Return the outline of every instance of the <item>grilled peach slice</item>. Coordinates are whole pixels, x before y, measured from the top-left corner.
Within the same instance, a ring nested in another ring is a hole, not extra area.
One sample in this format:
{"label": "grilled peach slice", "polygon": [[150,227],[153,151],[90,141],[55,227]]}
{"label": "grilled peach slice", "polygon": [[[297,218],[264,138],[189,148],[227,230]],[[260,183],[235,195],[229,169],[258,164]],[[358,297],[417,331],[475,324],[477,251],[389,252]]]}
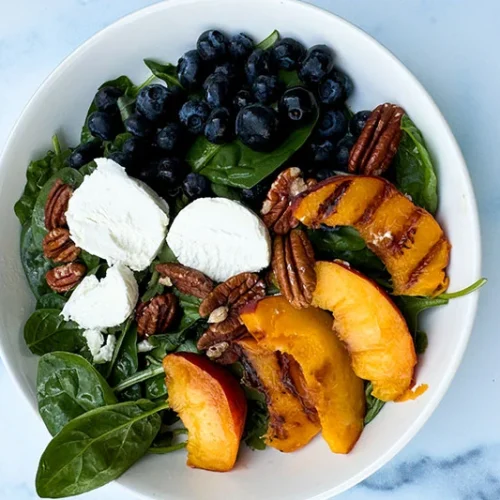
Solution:
{"label": "grilled peach slice", "polygon": [[[246,338],[236,341],[241,350],[240,360],[245,369],[246,376],[251,384],[265,394],[270,417],[268,430],[265,437],[266,444],[283,452],[292,452],[306,445],[320,430],[319,422],[316,411],[302,404],[298,391],[300,391],[300,383],[293,383],[289,360],[284,360],[279,353],[267,349],[258,343],[252,338]],[[300,377],[301,373],[295,376]],[[298,368],[294,364],[294,369]]]}
{"label": "grilled peach slice", "polygon": [[293,210],[294,216],[308,227],[318,227],[322,224],[329,226],[352,226],[357,229],[369,248],[383,261],[391,275],[395,294],[400,295],[413,295],[434,296],[446,290],[449,281],[445,271],[448,264],[451,246],[439,225],[430,213],[415,205],[389,182],[379,177],[361,176],[337,176],[326,180],[302,194],[295,200]]}
{"label": "grilled peach slice", "polygon": [[237,380],[223,368],[213,363],[205,357],[193,353],[182,352],[167,355],[163,361],[171,408],[178,413],[188,432],[187,449],[188,453],[187,466],[216,471],[230,471],[235,463],[246,419],[247,405],[244,393]]}
{"label": "grilled peach slice", "polygon": [[306,386],[319,417],[323,436],[332,451],[338,453],[348,453],[357,441],[362,430],[365,410],[365,401],[363,381],[354,374],[347,351],[332,331],[332,319],[329,313],[313,308],[302,309],[298,310],[292,307],[283,296],[265,297],[258,302],[246,306],[240,313],[241,319],[254,338],[265,348],[287,354],[296,360],[302,371]]}
{"label": "grilled peach slice", "polygon": [[413,341],[405,321],[398,309],[382,289],[369,279],[341,263],[333,262],[316,262],[317,285],[313,295],[312,305],[333,312],[333,328],[338,336],[345,344],[350,354],[354,371],[358,376],[372,382],[374,396],[384,401],[392,401],[406,393],[412,384],[415,364],[417,360]]}

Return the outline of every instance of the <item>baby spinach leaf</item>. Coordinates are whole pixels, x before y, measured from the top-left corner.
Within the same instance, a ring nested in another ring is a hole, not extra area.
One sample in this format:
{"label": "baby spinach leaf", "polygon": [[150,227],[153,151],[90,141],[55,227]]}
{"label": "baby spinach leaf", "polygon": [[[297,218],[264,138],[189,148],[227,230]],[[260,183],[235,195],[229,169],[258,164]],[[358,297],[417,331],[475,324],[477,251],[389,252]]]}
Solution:
{"label": "baby spinach leaf", "polygon": [[42,455],[36,477],[36,489],[39,496],[57,498],[80,494],[97,488],[117,478],[128,469],[147,452],[160,428],[161,418],[157,413],[169,405],[157,406],[146,399],[135,402],[128,402],[94,409],[69,422],[51,441]]}
{"label": "baby spinach leaf", "polygon": [[85,341],[77,324],[73,322],[64,320],[58,309],[39,309],[34,312],[25,324],[24,333],[24,338],[29,349],[35,354],[41,355],[56,351],[73,352],[77,352],[84,347]]}
{"label": "baby spinach leaf", "polygon": [[369,424],[378,414],[386,403],[376,398],[372,395],[373,387],[371,382],[367,382],[365,389],[366,407],[366,412],[364,420],[364,425]]}
{"label": "baby spinach leaf", "polygon": [[257,48],[264,49],[262,50],[267,50],[271,48],[280,38],[280,34],[278,30],[274,30],[271,34],[259,43],[257,44]]}
{"label": "baby spinach leaf", "polygon": [[428,346],[428,337],[426,333],[422,331],[418,330],[417,331],[414,338],[415,350],[417,354],[424,354]]}
{"label": "baby spinach leaf", "polygon": [[52,435],[56,434],[70,421],[88,411],[102,406],[116,404],[117,400],[112,390],[104,379],[90,363],[81,356],[75,354],[63,352],[56,352],[43,355],[38,364],[37,383],[37,395],[39,412],[47,428]]}
{"label": "baby spinach leaf", "polygon": [[279,80],[283,82],[287,88],[289,88],[302,85],[302,83],[298,75],[297,71],[293,71],[281,70],[279,72]]}
{"label": "baby spinach leaf", "polygon": [[30,220],[32,215],[34,206],[40,191],[52,175],[63,167],[66,159],[70,154],[69,150],[62,152],[60,146],[57,136],[53,136],[52,140],[54,151],[49,151],[44,157],[29,164],[26,174],[27,182],[25,186],[23,194],[14,207],[15,214],[23,225]]}
{"label": "baby spinach leaf", "polygon": [[112,367],[109,380],[113,386],[119,383],[137,372],[138,368],[137,334],[137,327],[129,322],[127,322],[119,341],[119,345],[115,351],[112,361]]}
{"label": "baby spinach leaf", "polygon": [[93,270],[97,268],[100,264],[101,260],[100,258],[96,256],[91,254],[84,250],[82,250],[80,256],[80,258],[86,266],[88,270]]}
{"label": "baby spinach leaf", "polygon": [[461,290],[454,292],[446,292],[439,295],[439,298],[446,299],[451,299],[463,297],[478,290],[484,286],[487,282],[487,278],[481,278],[475,282],[471,285]]}
{"label": "baby spinach leaf", "polygon": [[155,77],[162,80],[169,86],[175,86],[182,87],[177,77],[177,68],[174,64],[168,63],[159,63],[149,59],[145,59],[144,62],[151,71]]}
{"label": "baby spinach leaf", "polygon": [[448,304],[448,299],[439,297],[397,296],[395,299],[396,304],[405,317],[411,334],[415,336],[418,326],[418,317],[421,312],[427,309]]}
{"label": "baby spinach leaf", "polygon": [[167,390],[165,382],[165,377],[163,373],[159,375],[146,381],[145,384],[145,395],[147,399],[152,400],[167,396]]}
{"label": "baby spinach leaf", "polygon": [[32,220],[32,230],[35,243],[41,247],[43,239],[47,233],[47,230],[45,226],[45,207],[49,193],[56,181],[60,180],[64,183],[69,185],[75,188],[79,186],[83,180],[83,176],[77,170],[67,167],[59,170],[47,181],[40,191],[34,206]]}
{"label": "baby spinach leaf", "polygon": [[46,282],[45,275],[53,266],[52,262],[45,258],[41,246],[34,242],[31,225],[29,222],[23,227],[21,234],[20,253],[22,266],[30,288],[37,300],[43,295],[51,291]]}
{"label": "baby spinach leaf", "polygon": [[240,190],[230,187],[225,185],[212,183],[211,188],[213,193],[218,197],[224,198],[235,201],[241,201],[242,198]]}
{"label": "baby spinach leaf", "polygon": [[404,193],[410,195],[414,203],[424,208],[432,214],[436,213],[438,202],[437,183],[437,179],[433,164],[422,135],[410,118],[405,114],[401,120],[402,137],[395,160],[396,186]]}
{"label": "baby spinach leaf", "polygon": [[36,305],[36,309],[56,309],[62,311],[64,306],[67,301],[67,298],[59,294],[55,293],[48,293],[41,296],[38,300]]}
{"label": "baby spinach leaf", "polygon": [[78,170],[81,175],[83,176],[90,175],[97,167],[97,165],[95,161],[92,161],[82,167]]}
{"label": "baby spinach leaf", "polygon": [[127,132],[117,135],[113,141],[109,141],[105,143],[104,154],[105,157],[109,157],[112,152],[122,151],[124,143],[130,138],[132,137],[132,133]]}
{"label": "baby spinach leaf", "polygon": [[238,188],[251,188],[276,170],[298,150],[302,147],[310,135],[318,118],[317,113],[313,120],[307,124],[294,130],[284,139],[280,145],[270,152],[260,152],[254,151],[243,144],[238,140],[222,145],[215,145],[206,140],[203,136],[199,136],[188,151],[186,161],[194,171],[198,172],[207,177],[212,183],[226,185]]}
{"label": "baby spinach leaf", "polygon": [[165,374],[163,368],[161,364],[154,364],[141,371],[139,371],[134,374],[121,382],[117,385],[113,389],[115,393],[119,393],[135,385],[153,378],[161,374]]}
{"label": "baby spinach leaf", "polygon": [[244,442],[251,448],[255,450],[264,450],[266,447],[264,437],[268,430],[269,422],[269,412],[266,403],[258,400],[248,400],[248,415],[244,431],[243,438]]}

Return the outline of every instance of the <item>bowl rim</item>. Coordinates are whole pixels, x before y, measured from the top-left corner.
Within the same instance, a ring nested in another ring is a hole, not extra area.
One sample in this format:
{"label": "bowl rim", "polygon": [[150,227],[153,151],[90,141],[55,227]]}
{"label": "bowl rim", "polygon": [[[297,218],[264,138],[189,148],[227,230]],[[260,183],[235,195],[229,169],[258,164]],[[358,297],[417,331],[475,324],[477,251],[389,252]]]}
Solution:
{"label": "bowl rim", "polygon": [[[439,125],[447,135],[454,153],[460,161],[453,167],[461,170],[465,180],[464,187],[472,221],[474,237],[472,242],[475,259],[470,263],[474,275],[480,277],[482,249],[480,225],[477,204],[469,171],[458,143],[449,125],[434,100],[420,81],[386,46],[357,26],[339,15],[310,3],[306,0],[266,0],[281,4],[285,9],[287,4],[315,11],[326,17],[330,17],[354,31],[368,43],[373,45],[387,56],[406,76],[410,78],[428,100],[439,121]],[[342,483],[324,492],[308,498],[308,500],[327,500],[346,491],[370,476],[387,463],[407,445],[428,420],[446,393],[460,365],[470,338],[477,310],[479,294],[475,292],[469,299],[469,313],[464,322],[462,329],[466,334],[461,336],[461,340],[455,347],[456,354],[445,375],[434,389],[433,394],[419,415],[407,429],[405,433],[372,463]],[[42,82],[23,108],[6,139],[4,148],[0,155],[0,168],[4,168],[4,162],[14,138],[19,132],[32,104],[55,79],[64,72],[73,59],[99,42],[102,36],[112,30],[126,25],[141,17],[181,4],[211,3],[218,0],[163,0],[151,5],[141,8],[123,16],[92,35],[62,60]],[[11,379],[25,400],[41,421],[36,402],[25,392],[15,366],[5,352],[1,334],[0,336],[0,357]],[[143,499],[149,500],[153,498],[125,484],[118,478],[114,483]]]}

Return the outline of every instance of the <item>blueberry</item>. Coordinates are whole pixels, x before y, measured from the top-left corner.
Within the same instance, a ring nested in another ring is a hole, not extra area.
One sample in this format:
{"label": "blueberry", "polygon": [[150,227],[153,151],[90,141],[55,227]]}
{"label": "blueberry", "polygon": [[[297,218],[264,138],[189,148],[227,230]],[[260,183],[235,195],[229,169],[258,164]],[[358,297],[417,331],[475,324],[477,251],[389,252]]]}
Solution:
{"label": "blueberry", "polygon": [[271,56],[271,52],[260,49],[255,49],[248,58],[245,64],[245,71],[248,82],[251,84],[255,81],[258,76],[265,75],[275,74],[275,67]]}
{"label": "blueberry", "polygon": [[151,163],[148,169],[142,171],[139,177],[158,193],[162,195],[167,195],[168,191],[181,184],[186,169],[182,162],[178,158],[172,157],[166,157]]}
{"label": "blueberry", "polygon": [[286,119],[286,120],[296,124],[304,123],[311,119],[317,112],[318,107],[314,95],[306,89],[302,87],[294,87],[284,92],[279,104],[279,109],[280,115]]}
{"label": "blueberry", "polygon": [[314,140],[309,144],[310,154],[311,160],[316,163],[323,163],[330,162],[333,158],[335,154],[336,149],[335,144],[331,139],[324,139],[321,138]]}
{"label": "blueberry", "polygon": [[335,138],[337,139],[345,135],[347,131],[348,122],[342,110],[329,110],[324,112],[316,127],[316,131],[319,136],[325,138]]}
{"label": "blueberry", "polygon": [[118,151],[111,153],[108,157],[109,159],[114,161],[126,169],[129,174],[133,166],[133,160],[132,156],[126,153],[119,151]]}
{"label": "blueberry", "polygon": [[335,162],[339,169],[346,169],[348,165],[348,162],[351,150],[355,143],[355,138],[351,135],[347,135],[337,143],[335,155]]}
{"label": "blueberry", "polygon": [[352,83],[349,77],[337,70],[333,70],[318,86],[318,95],[321,103],[327,106],[337,106],[343,103],[349,96],[352,91]]}
{"label": "blueberry", "polygon": [[299,64],[306,54],[306,50],[302,44],[293,38],[283,38],[274,45],[272,49],[272,53],[278,67],[285,70],[293,70],[298,68]]}
{"label": "blueberry", "polygon": [[264,181],[257,184],[253,187],[249,189],[243,189],[241,193],[242,201],[251,207],[255,209],[260,209],[263,202],[269,190],[270,186],[269,182]]}
{"label": "blueberry", "polygon": [[153,135],[154,129],[153,124],[147,119],[143,116],[137,113],[133,113],[124,122],[125,127],[128,132],[137,137],[143,138],[147,138]]}
{"label": "blueberry", "polygon": [[242,89],[237,92],[233,100],[233,105],[237,112],[238,110],[242,108],[254,103],[255,101],[252,94],[247,90]]}
{"label": "blueberry", "polygon": [[277,100],[280,88],[280,83],[277,77],[272,75],[259,75],[255,80],[252,87],[253,95],[257,101],[263,104],[269,104]]}
{"label": "blueberry", "polygon": [[147,155],[147,144],[145,140],[137,137],[131,137],[124,142],[122,148],[122,152],[127,154],[131,156],[133,159],[142,158]]}
{"label": "blueberry", "polygon": [[177,105],[179,97],[178,93],[162,85],[156,84],[145,86],[138,94],[136,102],[136,110],[147,119],[153,122],[157,122],[166,118],[168,114],[173,115],[178,111]]}
{"label": "blueberry", "polygon": [[241,142],[255,151],[268,151],[273,149],[277,144],[279,137],[279,122],[277,113],[272,108],[259,104],[253,104],[240,110],[237,116],[235,128],[236,133]]}
{"label": "blueberry", "polygon": [[358,137],[366,124],[367,121],[371,114],[371,110],[365,110],[357,112],[350,120],[349,123],[349,131],[354,137]]}
{"label": "blueberry", "polygon": [[197,42],[197,50],[202,60],[212,62],[222,61],[227,55],[229,42],[226,36],[218,30],[208,30],[201,34]]}
{"label": "blueberry", "polygon": [[208,141],[216,144],[220,144],[226,142],[231,138],[232,130],[232,122],[229,110],[225,108],[215,108],[209,116],[204,129],[204,135]]}
{"label": "blueberry", "polygon": [[116,116],[102,111],[96,111],[89,116],[87,124],[91,134],[95,137],[105,140],[113,140],[121,130],[121,126],[119,120]]}
{"label": "blueberry", "polygon": [[173,122],[168,122],[157,134],[156,139],[156,143],[158,147],[167,152],[172,152],[177,151],[181,149],[184,143],[184,134],[182,128],[179,123]]}
{"label": "blueberry", "polygon": [[206,74],[205,67],[203,62],[197,50],[192,50],[187,52],[179,59],[177,67],[177,73],[180,84],[188,90],[195,90],[201,87]]}
{"label": "blueberry", "polygon": [[231,37],[229,45],[229,50],[230,56],[233,60],[238,61],[242,61],[248,57],[254,48],[254,42],[250,37],[243,33],[239,33]]}
{"label": "blueberry", "polygon": [[181,122],[191,134],[200,134],[202,133],[207,119],[210,112],[210,109],[207,103],[198,99],[192,99],[183,104],[179,112],[179,118]]}
{"label": "blueberry", "polygon": [[230,81],[235,82],[239,79],[239,71],[237,67],[231,62],[226,62],[217,66],[216,66],[213,73],[216,74],[220,74],[224,76],[230,80]]}
{"label": "blueberry", "polygon": [[101,111],[111,113],[118,113],[117,99],[123,95],[123,91],[116,87],[111,86],[107,86],[100,89],[97,93],[94,99],[94,102],[98,110]]}
{"label": "blueberry", "polygon": [[224,105],[230,100],[231,84],[229,78],[220,73],[214,73],[207,78],[203,86],[205,90],[206,101],[211,108],[216,108]]}
{"label": "blueberry", "polygon": [[335,171],[331,168],[327,167],[325,167],[318,170],[317,171],[315,175],[316,180],[320,182],[336,175]]}
{"label": "blueberry", "polygon": [[185,194],[192,200],[199,198],[211,196],[211,192],[210,183],[207,178],[200,174],[192,172],[187,175],[182,184]]}
{"label": "blueberry", "polygon": [[315,45],[308,50],[306,55],[300,65],[299,76],[302,81],[307,84],[318,84],[333,68],[333,55],[331,50],[325,45]]}
{"label": "blueberry", "polygon": [[97,157],[101,156],[102,152],[102,142],[94,140],[80,145],[74,149],[69,157],[68,162],[70,168],[78,169],[92,161]]}

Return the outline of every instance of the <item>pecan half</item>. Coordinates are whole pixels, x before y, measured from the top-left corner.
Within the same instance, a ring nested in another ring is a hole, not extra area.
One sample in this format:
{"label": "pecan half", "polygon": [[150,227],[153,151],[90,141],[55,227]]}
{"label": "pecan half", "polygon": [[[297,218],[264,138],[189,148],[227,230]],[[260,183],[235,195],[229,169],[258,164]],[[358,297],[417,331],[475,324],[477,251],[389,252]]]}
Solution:
{"label": "pecan half", "polygon": [[46,274],[46,281],[49,287],[54,291],[58,293],[62,293],[70,290],[78,284],[84,276],[87,270],[85,265],[73,262],[49,270]]}
{"label": "pecan half", "polygon": [[45,225],[48,231],[60,227],[66,227],[66,212],[68,208],[68,202],[73,193],[72,187],[63,183],[59,178],[54,184],[48,195],[45,207]]}
{"label": "pecan half", "polygon": [[139,304],[136,311],[137,331],[139,336],[147,338],[152,335],[164,333],[171,325],[176,318],[178,310],[178,301],[175,295],[169,293],[163,295],[157,296],[146,302]]}
{"label": "pecan half", "polygon": [[199,271],[183,265],[174,263],[165,263],[156,265],[156,269],[162,277],[169,278],[174,286],[182,293],[194,296],[203,300],[214,288],[214,284],[212,280]]}
{"label": "pecan half", "polygon": [[55,262],[72,262],[77,259],[81,251],[70,238],[70,234],[68,230],[64,228],[55,228],[47,233],[42,243],[44,253],[45,257],[54,261]]}
{"label": "pecan half", "polygon": [[292,167],[281,172],[271,186],[261,210],[262,219],[266,226],[277,234],[285,234],[298,225],[298,220],[293,216],[292,212],[291,203],[295,196],[306,190],[309,187],[302,177],[302,173],[300,169],[296,167]]}
{"label": "pecan half", "polygon": [[290,303],[294,307],[298,309],[308,307],[312,300],[312,295],[316,285],[315,261],[313,248],[305,232],[296,228],[289,235],[283,236],[277,236],[274,241],[273,250],[272,267],[278,283],[281,292]]}
{"label": "pecan half", "polygon": [[405,112],[402,108],[393,104],[387,103],[377,107],[371,114],[366,123],[358,139],[352,149],[349,157],[348,170],[353,173],[357,172],[364,175],[380,176],[388,169],[397,151],[401,138],[401,120]]}
{"label": "pecan half", "polygon": [[265,297],[265,284],[256,273],[244,272],[230,278],[213,289],[213,291],[201,302],[199,310],[200,316],[207,317],[216,309],[222,306],[238,309],[250,301]]}
{"label": "pecan half", "polygon": [[229,343],[247,333],[247,329],[242,323],[238,312],[233,309],[225,320],[219,323],[214,323],[210,325],[197,342],[197,346],[199,350],[205,350],[216,344],[223,342]]}

